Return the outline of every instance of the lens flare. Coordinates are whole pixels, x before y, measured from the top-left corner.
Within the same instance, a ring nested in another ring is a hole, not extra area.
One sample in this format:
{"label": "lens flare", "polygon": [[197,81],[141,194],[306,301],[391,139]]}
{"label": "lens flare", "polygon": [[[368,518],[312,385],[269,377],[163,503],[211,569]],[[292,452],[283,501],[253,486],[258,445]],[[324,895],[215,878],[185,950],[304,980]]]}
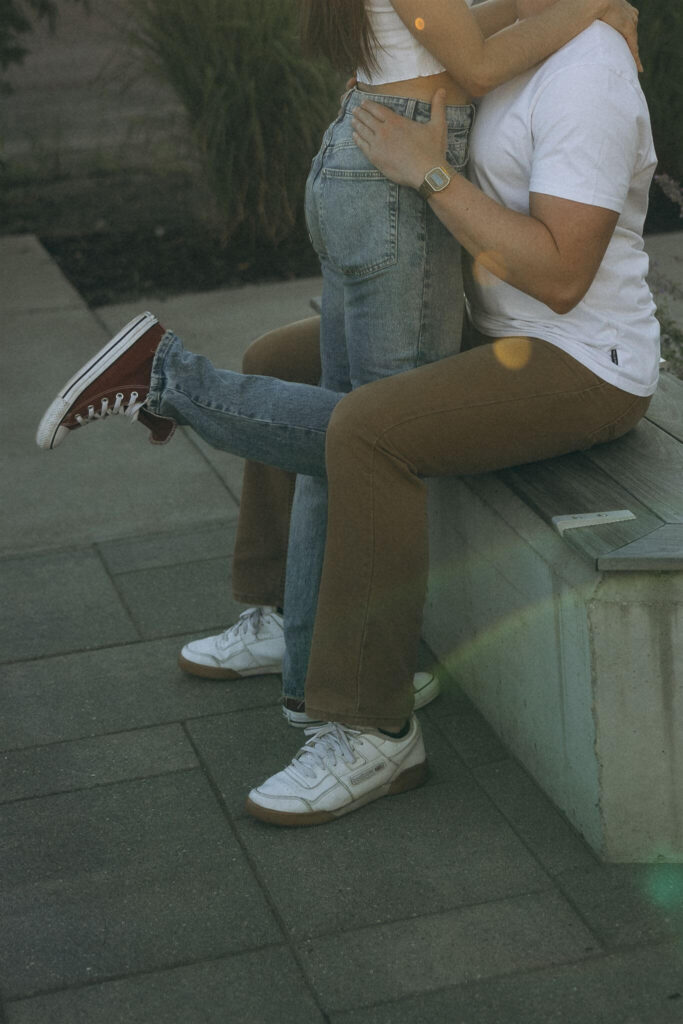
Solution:
{"label": "lens flare", "polygon": [[419,17],[416,18],[414,23],[417,30],[420,31],[424,30],[425,22],[423,18]]}
{"label": "lens flare", "polygon": [[532,344],[530,339],[525,337],[503,337],[496,340],[493,344],[493,351],[496,358],[503,367],[512,371],[519,371],[527,365],[530,357]]}
{"label": "lens flare", "polygon": [[[654,864],[647,869],[645,884],[645,890],[650,901],[653,905],[665,910],[678,913],[681,917],[683,922],[683,869],[677,864]],[[667,858],[672,855],[674,851],[659,851],[659,857]]]}

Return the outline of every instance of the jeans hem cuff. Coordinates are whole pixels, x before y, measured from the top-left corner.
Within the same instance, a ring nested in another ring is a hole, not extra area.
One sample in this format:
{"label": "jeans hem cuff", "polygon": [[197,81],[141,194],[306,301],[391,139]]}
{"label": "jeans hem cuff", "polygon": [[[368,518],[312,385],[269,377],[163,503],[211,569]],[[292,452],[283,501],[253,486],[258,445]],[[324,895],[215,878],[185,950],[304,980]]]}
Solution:
{"label": "jeans hem cuff", "polygon": [[150,379],[150,387],[145,405],[153,414],[160,415],[160,407],[162,399],[162,394],[166,387],[166,375],[164,371],[164,364],[170,347],[177,338],[171,330],[166,330],[154,354]]}
{"label": "jeans hem cuff", "polygon": [[387,718],[383,716],[381,718],[365,715],[349,714],[318,709],[306,702],[306,714],[315,721],[336,722],[354,728],[370,728],[383,730],[391,732],[399,732],[410,718],[411,712],[395,718]]}

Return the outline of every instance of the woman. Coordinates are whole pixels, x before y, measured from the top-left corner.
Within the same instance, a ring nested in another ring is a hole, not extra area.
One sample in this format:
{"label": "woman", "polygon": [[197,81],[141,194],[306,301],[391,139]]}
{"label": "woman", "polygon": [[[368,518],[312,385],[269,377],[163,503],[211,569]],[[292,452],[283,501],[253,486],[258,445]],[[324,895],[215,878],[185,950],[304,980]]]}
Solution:
{"label": "woman", "polygon": [[[341,392],[215,370],[205,359],[191,355],[148,314],[131,324],[69,382],[42,420],[37,443],[52,448],[72,429],[106,414],[110,406],[144,418],[157,441],[169,437],[176,422],[191,424],[209,443],[290,471],[331,480],[332,509],[315,643],[307,680],[309,710],[327,720],[288,768],[251,793],[249,810],[257,816],[276,823],[310,824],[332,819],[378,797],[418,784],[424,778],[425,760],[419,725],[411,715],[412,687],[425,569],[424,475],[483,471],[589,446],[629,429],[643,413],[656,376],[654,323],[642,280],[635,298],[638,332],[613,301],[607,324],[624,324],[623,337],[613,352],[580,337],[581,317],[564,349],[561,326],[538,321],[538,329],[560,332],[549,344],[526,337],[477,349],[362,387],[344,398]],[[506,210],[457,177],[429,203],[474,255],[495,251],[506,258],[493,272],[512,274],[515,285],[564,313],[588,289],[610,248],[621,259],[624,239],[636,235],[653,166],[646,111],[639,99],[635,117],[621,118],[604,103],[610,120],[577,152],[590,158],[587,177],[607,176],[608,190],[619,180],[629,198],[628,222],[611,245],[616,218],[607,195],[606,210],[588,200],[589,211],[572,209],[563,233],[557,225],[557,208],[534,199],[530,215]],[[444,150],[444,93],[438,93],[432,120],[423,125],[398,116],[379,103],[357,113],[356,130],[362,151],[406,188],[417,188]],[[551,75],[541,125],[556,132],[574,124],[578,140],[595,111],[585,104],[570,119],[556,116],[565,81]],[[637,95],[637,82],[619,53],[605,97]],[[621,279],[631,287],[643,270],[634,247],[627,266],[606,266],[606,280]],[[503,112],[501,124],[512,134],[512,151],[499,153],[515,167],[528,149],[525,136],[515,148],[518,119]],[[546,167],[566,164],[566,152],[546,152]],[[575,66],[582,69],[587,61],[582,51]],[[606,160],[613,147],[615,167]]]}
{"label": "woman", "polygon": [[[517,25],[515,0],[489,0],[470,11],[464,0],[397,0],[303,0],[302,35],[309,51],[325,54],[342,72],[355,67],[359,87],[348,91],[313,163],[306,190],[306,212],[311,238],[320,258],[324,282],[320,344],[321,369],[315,361],[298,373],[310,329],[318,346],[318,326],[295,328],[282,340],[292,354],[283,360],[268,339],[248,353],[244,371],[321,384],[331,391],[346,392],[370,381],[443,358],[458,350],[462,305],[458,244],[413,190],[397,187],[371,165],[352,140],[352,114],[367,96],[422,124],[429,119],[429,100],[437,88],[445,89],[448,129],[445,153],[450,167],[460,171],[466,163],[468,134],[473,114],[471,95],[485,92],[547,56],[599,17],[623,31],[636,52],[634,9],[618,0],[560,0],[551,8]],[[324,548],[327,500],[324,481],[303,476],[297,483],[289,532],[286,513],[292,503],[289,483],[263,467],[246,467],[233,577],[234,597],[255,606],[225,633],[189,643],[181,652],[180,663],[186,671],[217,678],[283,669],[284,713],[292,725],[310,724],[304,705],[304,689]],[[415,698],[421,705],[438,693],[436,679],[422,675],[415,679]],[[285,606],[286,653],[283,666],[281,605]],[[284,549],[290,536],[284,589]]]}

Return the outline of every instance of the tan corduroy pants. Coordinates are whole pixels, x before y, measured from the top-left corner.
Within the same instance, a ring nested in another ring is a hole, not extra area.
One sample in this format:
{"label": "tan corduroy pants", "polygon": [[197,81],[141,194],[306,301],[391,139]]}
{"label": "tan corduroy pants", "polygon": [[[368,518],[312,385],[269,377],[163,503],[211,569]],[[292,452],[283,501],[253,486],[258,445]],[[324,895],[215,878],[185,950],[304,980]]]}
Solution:
{"label": "tan corduroy pants", "polygon": [[[327,430],[326,461],[329,491],[329,511],[325,559],[306,688],[306,712],[314,718],[399,730],[412,709],[412,678],[416,662],[428,570],[426,477],[478,474],[588,448],[626,433],[644,415],[649,402],[606,383],[567,354],[543,340],[529,338],[483,339],[470,333],[466,349],[455,356],[365,385],[340,399]],[[288,516],[294,479],[283,471],[247,463],[235,561],[235,596],[251,603],[282,604]],[[246,371],[310,383],[319,375],[317,318],[311,318],[258,339],[245,356]]]}

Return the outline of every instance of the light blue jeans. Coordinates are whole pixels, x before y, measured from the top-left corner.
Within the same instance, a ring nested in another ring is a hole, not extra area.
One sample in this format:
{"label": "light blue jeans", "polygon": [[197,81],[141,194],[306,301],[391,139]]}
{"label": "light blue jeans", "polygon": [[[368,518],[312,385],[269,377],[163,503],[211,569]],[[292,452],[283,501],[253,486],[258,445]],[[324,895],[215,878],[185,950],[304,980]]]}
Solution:
{"label": "light blue jeans", "polygon": [[[353,141],[351,111],[367,97],[418,123],[430,120],[430,104],[415,100],[352,90],[346,95],[339,116],[326,131],[306,184],[305,209],[309,234],[320,260],[323,277],[321,336],[322,388],[336,394],[344,394],[370,381],[396,374],[456,353],[459,345],[463,300],[459,245],[414,190],[394,184],[371,164]],[[286,651],[283,668],[284,695],[302,701],[313,632],[324,554],[327,518],[327,483],[323,476],[301,475],[297,480],[291,517],[284,605]],[[467,162],[469,133],[475,109],[470,106],[448,106],[448,163],[461,170]]]}

